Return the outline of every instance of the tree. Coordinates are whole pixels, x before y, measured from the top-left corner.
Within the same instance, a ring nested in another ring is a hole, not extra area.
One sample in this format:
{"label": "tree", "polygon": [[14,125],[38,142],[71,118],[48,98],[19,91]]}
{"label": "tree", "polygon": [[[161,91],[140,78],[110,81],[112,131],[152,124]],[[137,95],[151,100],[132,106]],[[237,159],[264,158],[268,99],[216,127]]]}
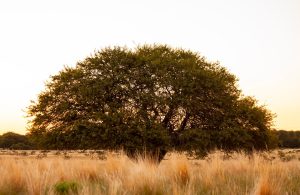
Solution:
{"label": "tree", "polygon": [[[77,63],[76,67],[66,67],[56,75],[52,76],[44,91],[38,96],[38,100],[29,106],[28,113],[31,118],[29,125],[30,134],[39,138],[41,145],[56,148],[84,148],[123,149],[131,156],[144,151],[151,155],[158,155],[161,159],[167,151],[172,148],[184,151],[191,151],[202,154],[214,148],[220,148],[227,150],[246,148],[265,148],[268,144],[267,137],[271,130],[272,115],[263,107],[259,107],[253,99],[242,97],[241,92],[236,86],[237,78],[217,63],[210,63],[197,53],[181,49],[176,49],[163,45],[145,45],[132,50],[120,47],[106,48]],[[256,140],[261,140],[257,145]]]}

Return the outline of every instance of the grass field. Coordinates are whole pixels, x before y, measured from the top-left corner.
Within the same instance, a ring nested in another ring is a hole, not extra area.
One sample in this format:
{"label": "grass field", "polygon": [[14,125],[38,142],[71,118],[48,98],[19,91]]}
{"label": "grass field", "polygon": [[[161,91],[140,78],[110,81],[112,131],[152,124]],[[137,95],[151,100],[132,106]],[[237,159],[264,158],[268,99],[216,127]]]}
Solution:
{"label": "grass field", "polygon": [[170,194],[178,195],[185,194],[226,194],[230,195],[234,194],[243,195],[241,194],[268,195],[276,194],[293,195],[300,194],[300,150],[280,150],[267,153],[259,153],[249,156],[239,153],[227,155],[218,151],[201,160],[188,160],[186,156],[174,153],[167,155],[165,159],[158,165],[142,159],[136,162],[132,161],[122,154],[110,153],[106,154],[101,151],[18,151],[0,150],[0,195],[17,194],[128,194],[155,194],[159,195]]}

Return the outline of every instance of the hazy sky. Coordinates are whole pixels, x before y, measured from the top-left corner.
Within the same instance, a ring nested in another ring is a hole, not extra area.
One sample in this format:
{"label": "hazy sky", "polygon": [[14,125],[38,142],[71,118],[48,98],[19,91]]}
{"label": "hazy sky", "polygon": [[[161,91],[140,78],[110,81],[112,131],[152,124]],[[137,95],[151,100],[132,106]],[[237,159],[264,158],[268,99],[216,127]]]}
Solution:
{"label": "hazy sky", "polygon": [[44,83],[51,74],[55,74],[66,65],[73,65],[98,49],[108,46],[118,45],[131,47],[146,43],[161,43],[176,47],[180,47],[197,51],[212,61],[218,61],[238,77],[240,87],[246,95],[255,96],[261,104],[265,104],[273,112],[277,114],[275,121],[275,127],[279,129],[300,129],[300,0],[197,0],[193,1],[157,0],[146,1],[138,0],[100,1],[80,0],[0,0],[0,134],[9,130],[24,133],[26,128],[26,108],[44,88]]}

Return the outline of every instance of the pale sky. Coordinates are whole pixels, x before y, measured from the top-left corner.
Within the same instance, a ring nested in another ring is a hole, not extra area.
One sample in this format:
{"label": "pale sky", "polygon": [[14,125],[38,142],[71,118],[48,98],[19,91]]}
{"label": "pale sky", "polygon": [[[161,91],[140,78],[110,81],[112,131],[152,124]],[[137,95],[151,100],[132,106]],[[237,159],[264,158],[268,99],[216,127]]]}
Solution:
{"label": "pale sky", "polygon": [[55,74],[66,65],[74,66],[78,60],[82,60],[96,50],[104,47],[117,45],[132,47],[141,44],[159,43],[192,50],[200,53],[211,61],[218,61],[239,78],[239,86],[245,95],[255,96],[260,104],[264,104],[273,112],[277,114],[275,121],[275,129],[300,130],[300,0],[181,0],[153,0],[149,1],[137,0],[97,0],[0,0],[0,134],[7,131],[14,131],[22,134],[26,133],[26,108],[44,88],[44,83],[48,80],[49,76]]}

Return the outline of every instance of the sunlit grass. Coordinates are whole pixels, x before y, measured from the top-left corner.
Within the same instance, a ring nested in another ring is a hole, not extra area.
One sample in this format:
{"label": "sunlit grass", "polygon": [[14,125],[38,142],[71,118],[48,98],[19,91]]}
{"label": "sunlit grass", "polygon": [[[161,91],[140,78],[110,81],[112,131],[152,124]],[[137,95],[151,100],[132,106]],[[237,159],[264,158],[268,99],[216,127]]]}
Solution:
{"label": "sunlit grass", "polygon": [[27,152],[25,155],[23,151],[3,151],[0,152],[0,195],[9,194],[134,194],[179,194],[229,194],[253,194],[257,195],[290,194],[300,194],[300,164],[298,158],[298,151],[277,151],[270,153],[257,153],[251,156],[240,153],[235,153],[230,155],[226,155],[220,152],[211,153],[207,158],[199,160],[189,160],[186,156],[174,153],[167,155],[165,159],[158,165],[149,160],[141,159],[137,161],[132,161],[122,154],[107,153],[104,157],[102,152],[84,151],[72,151],[68,152],[46,151]]}

